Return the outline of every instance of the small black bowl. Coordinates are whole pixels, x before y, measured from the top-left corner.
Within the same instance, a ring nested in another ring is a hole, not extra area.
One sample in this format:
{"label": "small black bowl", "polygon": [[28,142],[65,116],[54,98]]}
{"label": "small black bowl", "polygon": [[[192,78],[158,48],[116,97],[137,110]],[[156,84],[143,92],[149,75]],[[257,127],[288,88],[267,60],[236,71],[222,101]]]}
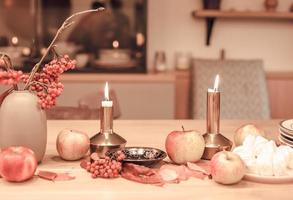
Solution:
{"label": "small black bowl", "polygon": [[[159,149],[150,147],[126,147],[122,150],[125,155],[125,159],[122,161],[128,163],[132,163],[140,165],[148,166],[156,164],[163,160],[167,155],[165,152]],[[117,150],[112,150],[108,152],[107,151],[107,156],[114,158]]]}

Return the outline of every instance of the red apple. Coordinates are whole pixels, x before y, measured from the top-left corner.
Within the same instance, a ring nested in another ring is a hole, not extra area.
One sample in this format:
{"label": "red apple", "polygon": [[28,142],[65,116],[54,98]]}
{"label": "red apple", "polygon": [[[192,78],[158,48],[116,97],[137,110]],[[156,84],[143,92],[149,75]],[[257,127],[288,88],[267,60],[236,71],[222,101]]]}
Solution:
{"label": "red apple", "polygon": [[184,164],[188,162],[195,162],[201,159],[202,156],[204,151],[205,146],[205,142],[203,137],[201,134],[194,130],[186,131],[184,129],[181,131],[174,131],[169,134],[166,139],[165,143],[165,147],[168,155],[170,159],[174,162],[178,164]]}
{"label": "red apple", "polygon": [[5,180],[15,182],[21,182],[30,179],[34,174],[37,167],[37,160],[35,154],[31,149],[25,147],[21,147],[20,146],[16,147],[9,147],[5,149],[4,148],[0,154],[0,174]]}
{"label": "red apple", "polygon": [[255,125],[251,124],[246,124],[237,129],[234,135],[234,142],[236,146],[242,145],[243,141],[245,140],[246,136],[251,135],[259,135],[265,137],[265,135],[264,131],[256,127]]}
{"label": "red apple", "polygon": [[56,144],[57,150],[61,158],[65,160],[78,160],[85,156],[89,149],[90,144],[90,140],[87,134],[80,131],[74,130],[65,129],[60,132],[57,138]]}
{"label": "red apple", "polygon": [[217,182],[223,184],[234,184],[240,181],[243,177],[246,171],[246,169],[245,165],[241,159],[238,155],[232,152],[224,151],[222,151],[217,153],[212,157],[211,162],[211,170],[212,178]]}

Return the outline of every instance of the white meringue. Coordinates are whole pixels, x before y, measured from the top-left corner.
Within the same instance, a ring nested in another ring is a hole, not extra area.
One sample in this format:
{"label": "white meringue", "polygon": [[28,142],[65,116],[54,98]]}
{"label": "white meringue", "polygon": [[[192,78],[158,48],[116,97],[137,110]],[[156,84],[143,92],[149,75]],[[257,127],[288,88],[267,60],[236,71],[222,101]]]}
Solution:
{"label": "white meringue", "polygon": [[243,146],[249,148],[253,148],[255,142],[256,136],[254,135],[249,135],[244,139],[242,147]]}
{"label": "white meringue", "polygon": [[280,152],[275,152],[273,158],[273,171],[275,176],[279,176],[286,175],[287,169],[287,167],[286,158],[284,154]]}
{"label": "white meringue", "polygon": [[283,153],[286,157],[287,167],[291,169],[293,169],[293,149],[291,147],[284,145],[282,145],[278,147],[277,151]]}
{"label": "white meringue", "polygon": [[237,147],[232,151],[235,153],[239,155],[240,157],[244,162],[245,163],[250,160],[251,160],[255,159],[254,155],[252,151],[252,149],[249,149],[243,146],[239,146]]}
{"label": "white meringue", "polygon": [[278,147],[276,151],[277,154],[283,157],[284,157],[286,165],[287,166],[288,166],[291,158],[290,159],[291,155],[290,157],[291,148],[288,146],[282,145]]}
{"label": "white meringue", "polygon": [[266,142],[269,142],[269,140],[261,136],[256,136],[255,141],[256,145],[258,143]]}
{"label": "white meringue", "polygon": [[256,162],[258,174],[265,176],[272,176],[274,175],[273,166],[273,158],[274,152],[272,150],[268,149],[267,150],[263,150],[259,155],[256,160]]}
{"label": "white meringue", "polygon": [[277,149],[277,147],[274,141],[272,140],[271,140],[260,147],[262,148],[259,150],[259,154],[258,155],[265,153],[274,153]]}
{"label": "white meringue", "polygon": [[259,136],[256,136],[255,142],[254,144],[254,148],[253,146],[254,150],[255,156],[258,156],[261,152],[264,147],[265,149],[264,145],[268,142],[269,142],[268,140],[263,137]]}
{"label": "white meringue", "polygon": [[290,152],[290,159],[287,167],[290,169],[293,169],[293,152]]}
{"label": "white meringue", "polygon": [[275,142],[271,139],[270,141],[263,137],[259,136],[250,135],[245,138],[242,146],[237,147],[232,151],[237,154],[238,154],[245,164],[249,173],[257,174],[265,176],[283,176],[287,174],[289,169],[293,169],[293,149],[288,146],[284,146],[284,145],[277,147]]}
{"label": "white meringue", "polygon": [[256,159],[251,159],[253,160],[247,160],[245,163],[249,173],[258,174],[258,167],[256,163]]}

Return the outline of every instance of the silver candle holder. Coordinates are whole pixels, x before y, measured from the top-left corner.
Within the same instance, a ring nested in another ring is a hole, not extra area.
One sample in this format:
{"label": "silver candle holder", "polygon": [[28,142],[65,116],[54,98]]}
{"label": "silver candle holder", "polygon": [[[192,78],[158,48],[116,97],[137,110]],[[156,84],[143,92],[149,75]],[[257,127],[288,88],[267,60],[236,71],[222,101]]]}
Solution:
{"label": "silver candle holder", "polygon": [[232,141],[231,141],[220,133],[220,93],[218,89],[219,79],[219,75],[217,75],[215,81],[214,85],[214,89],[208,89],[207,96],[207,131],[208,132],[203,135],[205,142],[205,148],[204,153],[202,157],[203,159],[210,160],[213,156],[215,154],[220,151],[225,150],[230,151],[232,147]]}
{"label": "silver candle holder", "polygon": [[106,83],[105,88],[105,99],[106,100],[102,101],[102,105],[100,111],[100,132],[93,136],[90,140],[90,152],[93,153],[97,153],[99,157],[103,158],[106,154],[109,151],[115,149],[121,149],[125,147],[127,141],[122,137],[113,131],[113,102],[109,100],[109,94],[108,83]]}

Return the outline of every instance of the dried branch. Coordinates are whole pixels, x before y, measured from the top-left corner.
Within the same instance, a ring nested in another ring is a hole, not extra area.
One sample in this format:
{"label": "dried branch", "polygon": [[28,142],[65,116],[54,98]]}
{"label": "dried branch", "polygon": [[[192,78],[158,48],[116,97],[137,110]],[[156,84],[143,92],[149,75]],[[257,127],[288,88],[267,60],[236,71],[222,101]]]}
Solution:
{"label": "dried branch", "polygon": [[27,82],[25,86],[24,85],[24,90],[27,89],[28,89],[29,84],[33,79],[35,74],[39,69],[42,63],[50,51],[52,47],[61,33],[70,26],[74,23],[74,21],[70,21],[74,18],[80,15],[86,14],[87,13],[103,11],[105,9],[103,8],[100,8],[96,9],[88,10],[76,13],[72,15],[66,19],[58,30],[55,36],[48,47],[47,47],[46,51],[38,63],[36,63],[32,70],[30,74]]}
{"label": "dried branch", "polygon": [[1,57],[0,58],[1,59],[3,59],[5,66],[5,67],[7,71],[13,69],[13,66],[10,58],[6,53],[0,52]]}
{"label": "dried branch", "polygon": [[53,59],[58,59],[60,56],[57,52],[55,48],[56,48],[56,45],[53,45],[51,48],[51,50],[53,54]]}
{"label": "dried branch", "polygon": [[38,85],[36,84],[40,85],[47,90],[49,87],[50,86],[46,84],[38,81],[31,81],[28,85],[28,87],[32,85]]}
{"label": "dried branch", "polygon": [[[4,61],[4,66],[7,71],[13,70],[13,66],[10,58],[6,53],[0,52],[1,57],[0,58],[1,59]],[[18,86],[17,84],[13,84],[13,88],[11,89],[18,90]]]}

